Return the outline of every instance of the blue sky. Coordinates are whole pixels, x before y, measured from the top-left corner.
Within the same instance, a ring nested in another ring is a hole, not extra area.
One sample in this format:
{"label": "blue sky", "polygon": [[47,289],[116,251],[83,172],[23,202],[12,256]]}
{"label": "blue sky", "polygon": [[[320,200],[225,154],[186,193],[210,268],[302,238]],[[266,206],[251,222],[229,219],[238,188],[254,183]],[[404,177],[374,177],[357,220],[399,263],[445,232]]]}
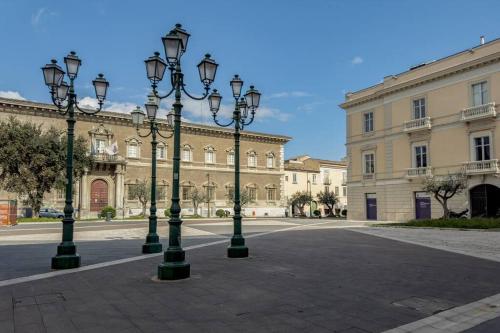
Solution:
{"label": "blue sky", "polygon": [[[498,19],[500,1],[397,1],[260,0],[244,1],[227,0],[195,1],[184,0],[152,1],[41,1],[1,0],[0,5],[0,96],[19,96],[30,100],[49,102],[49,97],[39,69],[52,58],[62,59],[70,50],[75,50],[83,62],[77,82],[77,93],[88,102],[94,96],[91,80],[102,71],[111,84],[106,107],[116,111],[128,112],[137,104],[143,104],[149,87],[143,61],[155,51],[162,51],[161,37],[179,21],[192,35],[183,62],[186,83],[192,92],[202,92],[195,66],[206,52],[210,52],[220,65],[214,85],[224,96],[225,111],[231,107],[229,81],[236,72],[244,79],[245,85],[254,84],[263,93],[262,102],[255,123],[247,129],[292,136],[293,140],[286,146],[286,157],[304,154],[327,159],[341,159],[345,154],[345,115],[337,105],[342,102],[346,91],[353,91],[380,82],[384,76],[404,71],[412,65],[436,59],[478,44],[480,35],[486,35],[486,41],[500,37]],[[184,117],[190,121],[207,123],[211,120],[205,103],[186,102]],[[171,107],[165,102],[164,109]]]}

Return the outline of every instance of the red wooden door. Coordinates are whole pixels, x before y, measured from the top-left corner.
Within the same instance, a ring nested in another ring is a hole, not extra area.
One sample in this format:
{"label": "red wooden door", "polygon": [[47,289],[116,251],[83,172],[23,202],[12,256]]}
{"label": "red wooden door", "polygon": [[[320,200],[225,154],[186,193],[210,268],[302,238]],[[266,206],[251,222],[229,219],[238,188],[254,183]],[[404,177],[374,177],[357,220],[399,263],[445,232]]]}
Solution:
{"label": "red wooden door", "polygon": [[92,182],[91,187],[90,210],[94,212],[95,211],[99,212],[103,208],[108,205],[108,185],[105,181],[101,180],[96,180]]}

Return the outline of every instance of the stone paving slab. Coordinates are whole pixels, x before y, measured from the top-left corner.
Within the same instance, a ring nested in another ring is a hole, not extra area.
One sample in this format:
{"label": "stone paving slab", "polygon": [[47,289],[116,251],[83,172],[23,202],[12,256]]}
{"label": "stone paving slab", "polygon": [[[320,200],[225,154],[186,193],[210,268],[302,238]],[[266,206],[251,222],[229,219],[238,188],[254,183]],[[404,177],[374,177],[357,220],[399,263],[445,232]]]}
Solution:
{"label": "stone paving slab", "polygon": [[[497,279],[500,273],[500,264],[489,261],[338,229],[286,231],[247,239],[251,255],[249,259],[228,259],[224,257],[226,244],[199,248],[187,252],[187,256],[192,265],[191,279],[171,282],[153,282],[159,257],[0,288],[0,332],[28,331],[59,332],[201,332],[381,332],[427,317],[425,302],[414,308],[399,304],[412,304],[403,300],[431,297],[443,303],[458,306],[499,293],[500,289]],[[27,300],[24,306],[13,306],[17,300]]]}

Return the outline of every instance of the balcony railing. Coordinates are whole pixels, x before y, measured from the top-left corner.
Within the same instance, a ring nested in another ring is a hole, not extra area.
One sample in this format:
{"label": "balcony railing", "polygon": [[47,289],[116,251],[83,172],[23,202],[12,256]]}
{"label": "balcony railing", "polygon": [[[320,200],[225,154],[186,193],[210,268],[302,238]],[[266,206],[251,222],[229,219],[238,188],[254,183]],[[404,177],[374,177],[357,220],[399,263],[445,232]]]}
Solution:
{"label": "balcony railing", "polygon": [[496,117],[495,101],[487,104],[476,106],[462,110],[461,113],[461,120],[464,121],[469,121],[479,119],[494,117]]}
{"label": "balcony railing", "polygon": [[323,181],[323,185],[330,185],[331,183],[331,182],[330,178],[324,178]]}
{"label": "balcony railing", "polygon": [[423,117],[425,118],[416,119],[409,121],[405,121],[403,127],[403,131],[406,132],[411,132],[423,130],[430,130],[431,128],[431,118],[429,117]]}
{"label": "balcony railing", "polygon": [[430,167],[422,167],[418,168],[413,168],[407,169],[407,173],[406,177],[409,178],[429,177],[432,176],[432,168]]}
{"label": "balcony railing", "polygon": [[464,166],[466,174],[472,175],[477,174],[479,174],[500,173],[500,168],[498,159],[495,159],[491,160],[476,161],[466,162]]}
{"label": "balcony railing", "polygon": [[91,154],[91,155],[94,159],[95,160],[99,162],[115,162],[118,160],[118,156],[117,154],[113,155],[110,155],[106,153],[93,153],[95,154]]}
{"label": "balcony railing", "polygon": [[373,180],[375,178],[375,174],[373,173],[366,173],[368,174],[363,174],[363,180]]}

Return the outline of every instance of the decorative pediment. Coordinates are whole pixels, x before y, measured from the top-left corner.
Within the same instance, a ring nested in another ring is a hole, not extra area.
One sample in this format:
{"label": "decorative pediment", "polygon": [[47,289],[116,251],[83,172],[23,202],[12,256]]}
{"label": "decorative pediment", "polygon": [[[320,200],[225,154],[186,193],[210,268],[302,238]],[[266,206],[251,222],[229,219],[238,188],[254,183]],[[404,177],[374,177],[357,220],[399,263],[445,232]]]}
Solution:
{"label": "decorative pediment", "polygon": [[101,136],[112,137],[113,135],[113,133],[111,129],[105,127],[103,123],[101,123],[96,127],[92,127],[92,128],[88,133],[92,136]]}

